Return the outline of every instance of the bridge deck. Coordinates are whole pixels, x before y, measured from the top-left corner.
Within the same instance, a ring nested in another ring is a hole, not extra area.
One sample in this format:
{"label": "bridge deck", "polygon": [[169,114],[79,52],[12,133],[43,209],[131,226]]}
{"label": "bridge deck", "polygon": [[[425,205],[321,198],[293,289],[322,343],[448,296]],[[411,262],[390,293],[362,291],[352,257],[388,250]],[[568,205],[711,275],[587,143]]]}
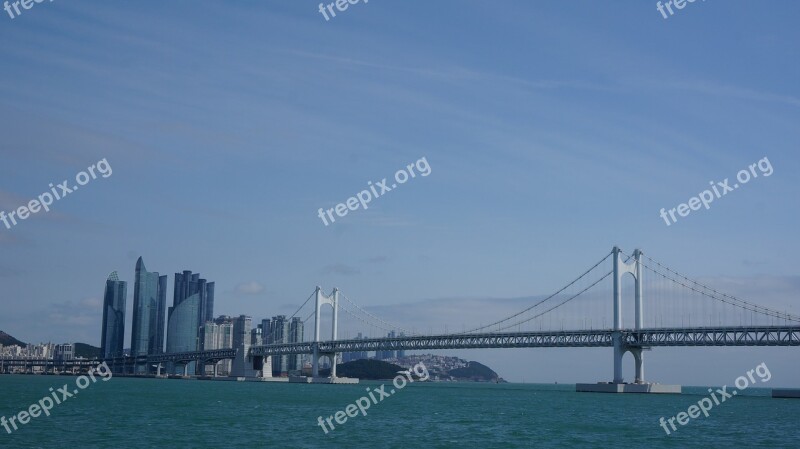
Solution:
{"label": "bridge deck", "polygon": [[[614,330],[586,330],[580,331],[552,331],[442,335],[350,340],[325,341],[319,343],[319,353],[396,350],[498,348],[555,347],[613,347]],[[755,327],[674,328],[668,329],[646,329],[638,331],[628,329],[621,331],[623,342],[630,346],[662,347],[667,346],[800,346],[800,326],[762,326]],[[250,355],[259,356],[313,353],[313,344],[309,342],[250,347]]]}

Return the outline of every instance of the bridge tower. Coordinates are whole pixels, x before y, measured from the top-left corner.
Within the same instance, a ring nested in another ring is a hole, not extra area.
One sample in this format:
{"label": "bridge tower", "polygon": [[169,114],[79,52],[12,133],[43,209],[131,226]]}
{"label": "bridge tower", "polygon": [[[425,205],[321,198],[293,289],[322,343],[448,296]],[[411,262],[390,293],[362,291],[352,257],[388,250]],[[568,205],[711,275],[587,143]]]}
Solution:
{"label": "bridge tower", "polygon": [[613,335],[614,351],[614,372],[613,383],[618,384],[623,383],[622,368],[622,360],[625,352],[631,352],[635,361],[635,384],[644,383],[643,361],[642,346],[625,345],[622,340],[623,323],[622,314],[622,294],[621,287],[623,274],[630,273],[635,278],[635,318],[634,329],[638,331],[643,328],[643,310],[642,306],[643,296],[643,267],[641,257],[643,253],[638,249],[634,250],[632,260],[628,264],[623,260],[621,251],[616,245],[613,249],[613,285],[614,319]]}
{"label": "bridge tower", "polygon": [[331,341],[337,341],[338,310],[339,290],[334,288],[331,295],[327,296],[322,292],[322,288],[317,285],[315,293],[316,297],[315,320],[315,325],[313,349],[312,372],[312,377],[316,378],[319,377],[319,359],[323,356],[328,356],[331,361],[331,379],[336,379],[336,352],[319,353],[320,334],[321,318],[321,310],[324,305],[329,305],[333,308],[332,323],[332,332]]}

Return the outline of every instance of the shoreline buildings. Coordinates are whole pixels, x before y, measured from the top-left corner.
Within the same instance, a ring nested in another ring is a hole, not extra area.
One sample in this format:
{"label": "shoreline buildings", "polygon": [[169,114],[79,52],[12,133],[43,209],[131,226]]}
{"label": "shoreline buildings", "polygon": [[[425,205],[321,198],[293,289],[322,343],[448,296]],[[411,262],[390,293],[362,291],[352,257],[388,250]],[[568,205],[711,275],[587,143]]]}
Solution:
{"label": "shoreline buildings", "polygon": [[[271,344],[292,343],[300,342],[304,341],[304,322],[298,317],[292,317],[289,321],[285,315],[272,316],[272,319],[264,319],[258,326],[261,330],[260,334],[261,338],[261,343],[265,345]],[[302,371],[304,359],[303,355],[297,354],[295,355],[272,356],[272,375],[275,377],[286,377],[296,371]],[[253,341],[255,341],[258,334],[254,334]]]}
{"label": "shoreline buildings", "polygon": [[[305,323],[300,317],[279,315],[263,320],[254,328],[252,319],[246,315],[235,317],[225,316],[213,317],[215,298],[215,284],[188,270],[175,274],[172,306],[165,305],[169,276],[147,271],[143,258],[138,257],[135,268],[130,348],[130,354],[124,353],[127,283],[120,280],[116,271],[111,273],[106,282],[102,330],[101,356],[105,359],[119,358],[128,355],[136,359],[134,363],[114,365],[127,373],[142,374],[153,374],[153,367],[145,364],[146,357],[160,354],[238,348],[260,345],[303,342]],[[202,375],[215,374],[229,375],[233,372],[253,372],[259,370],[238,359],[222,360],[216,367],[210,364],[204,368],[194,360],[184,366],[179,361],[162,365],[166,373]],[[300,375],[309,357],[300,354],[275,356],[264,361],[262,375],[280,377]],[[72,352],[67,348],[61,348],[59,357],[70,358]]]}
{"label": "shoreline buildings", "polygon": [[[173,306],[169,307],[168,318],[167,345],[166,353],[203,350],[203,342],[200,337],[200,330],[213,315],[214,297],[214,282],[208,282],[197,274],[187,270],[182,273],[175,273]],[[190,362],[188,372],[196,372],[195,362]]]}
{"label": "shoreline buildings", "polygon": [[[204,350],[226,349],[233,348],[233,317],[222,315],[212,321],[207,321],[201,330],[201,334]],[[219,362],[218,370],[218,374],[223,375],[229,375],[231,371],[231,360],[223,360]],[[213,368],[208,366],[206,374],[213,374]]]}
{"label": "shoreline buildings", "polygon": [[101,342],[101,353],[104,358],[122,357],[124,353],[125,325],[126,296],[127,292],[127,282],[119,280],[117,272],[113,271],[107,278],[104,296],[104,303]]}
{"label": "shoreline buildings", "polygon": [[[167,276],[160,276],[158,272],[148,272],[141,256],[136,263],[135,275],[131,343],[131,356],[142,356],[160,354],[164,352],[164,346]],[[137,366],[137,373],[146,373],[147,367]]]}

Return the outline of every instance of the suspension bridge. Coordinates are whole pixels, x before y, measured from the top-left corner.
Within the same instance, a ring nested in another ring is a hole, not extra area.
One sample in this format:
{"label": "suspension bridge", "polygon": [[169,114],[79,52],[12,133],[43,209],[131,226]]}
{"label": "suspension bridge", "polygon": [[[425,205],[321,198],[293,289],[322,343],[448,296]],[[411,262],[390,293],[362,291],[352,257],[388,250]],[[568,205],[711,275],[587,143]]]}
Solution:
{"label": "suspension bridge", "polygon": [[[390,323],[367,311],[336,289],[326,296],[320,287],[300,306],[293,316],[302,316],[307,305],[313,309],[304,321],[314,318],[313,341],[266,345],[240,348],[239,355],[247,359],[243,365],[257,369],[270,357],[295,354],[312,355],[313,376],[318,377],[321,356],[335,362],[337,354],[349,352],[444,349],[501,348],[613,347],[613,384],[624,384],[622,364],[624,355],[631,352],[635,366],[634,384],[645,384],[643,351],[656,347],[693,346],[800,346],[800,317],[733,296],[681,274],[638,250],[629,255],[616,247],[598,262],[551,295],[534,299],[529,306],[505,317],[458,333],[420,334]],[[399,336],[386,337],[378,336],[340,339],[340,309],[356,321],[355,329],[370,328],[377,331],[402,332]],[[623,285],[627,274],[633,278],[633,308],[623,308]],[[321,331],[323,310],[329,306],[332,312],[329,326],[330,337],[324,338]],[[332,361],[331,377],[336,378],[335,365]]]}
{"label": "suspension bridge", "polygon": [[[337,354],[352,352],[444,349],[600,347],[613,348],[613,384],[623,384],[623,355],[632,353],[635,371],[633,384],[645,384],[643,351],[659,347],[694,346],[800,346],[800,316],[725,293],[721,289],[690,278],[637,250],[630,255],[615,246],[603,258],[552,294],[530,298],[526,307],[496,320],[457,332],[420,333],[389,322],[366,310],[337,289],[326,295],[319,286],[288,319],[305,316],[304,323],[313,318],[313,334],[308,341],[251,346],[249,335],[241,335],[235,348],[159,355],[113,360],[114,365],[155,364],[187,364],[192,361],[216,366],[220,360],[233,360],[231,377],[269,377],[272,357],[307,354],[312,357],[312,378],[319,378],[320,359],[327,357],[331,365],[330,380],[335,379]],[[633,289],[632,307],[624,307],[623,290]],[[476,311],[484,318],[488,311]],[[781,298],[789,308],[789,298]],[[330,319],[322,318],[329,309]]]}

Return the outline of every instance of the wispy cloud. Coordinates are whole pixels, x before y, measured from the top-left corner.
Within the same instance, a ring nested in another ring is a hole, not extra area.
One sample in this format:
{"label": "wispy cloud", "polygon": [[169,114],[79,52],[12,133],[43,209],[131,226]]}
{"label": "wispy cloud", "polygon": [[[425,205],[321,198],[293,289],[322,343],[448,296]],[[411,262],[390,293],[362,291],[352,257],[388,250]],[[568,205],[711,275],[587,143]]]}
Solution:
{"label": "wispy cloud", "polygon": [[334,264],[328,265],[322,269],[322,274],[330,274],[343,275],[347,276],[360,274],[360,270],[354,267],[341,263]]}
{"label": "wispy cloud", "polygon": [[255,281],[248,282],[242,283],[236,286],[236,292],[241,294],[250,295],[255,295],[264,292],[265,286]]}
{"label": "wispy cloud", "polygon": [[661,82],[646,86],[650,89],[662,88],[692,92],[707,95],[753,101],[779,103],[794,106],[800,106],[800,98],[791,95],[779,94],[726,84],[716,84],[705,82]]}

